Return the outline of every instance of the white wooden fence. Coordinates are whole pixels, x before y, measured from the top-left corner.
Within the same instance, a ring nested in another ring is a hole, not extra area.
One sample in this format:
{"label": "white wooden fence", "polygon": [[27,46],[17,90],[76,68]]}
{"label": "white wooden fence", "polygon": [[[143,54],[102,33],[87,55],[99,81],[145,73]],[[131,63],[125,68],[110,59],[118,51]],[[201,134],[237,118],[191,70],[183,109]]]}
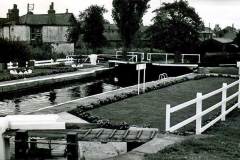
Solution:
{"label": "white wooden fence", "polygon": [[[129,61],[134,62],[135,59],[135,62],[138,62],[138,56],[141,56],[141,62],[143,62],[145,58],[145,53],[143,52],[126,52],[129,54],[126,56],[131,57],[129,60]],[[122,53],[122,51],[116,51],[115,54],[115,58],[117,59],[122,55],[118,55]]]}
{"label": "white wooden fence", "polygon": [[53,59],[49,60],[43,60],[39,61],[33,60],[34,62],[34,66],[46,66],[53,65],[57,65],[61,63],[70,64],[72,64],[74,59],[72,58],[68,58],[68,57],[64,59],[57,59],[55,62]]}
{"label": "white wooden fence", "polygon": [[[240,80],[238,80],[228,85],[225,83],[223,83],[222,88],[216,90],[207,94],[203,95],[201,94],[203,93],[197,93],[197,94],[196,98],[189,101],[181,104],[174,107],[171,107],[169,103],[166,106],[166,131],[169,132],[173,132],[183,127],[192,122],[196,121],[196,125],[195,130],[196,134],[200,134],[206,130],[220,120],[224,122],[227,114],[228,114],[236,108],[240,108]],[[187,108],[195,104],[196,106],[196,114],[189,118],[183,121],[172,126],[171,125],[171,113]],[[222,100],[214,105],[210,107],[205,110],[202,109],[202,101],[216,95],[220,93],[222,93]],[[221,114],[211,121],[203,126],[202,125],[202,117],[207,114],[213,111],[221,106]],[[237,86],[238,88],[237,92],[227,97],[227,90],[230,88],[234,87]],[[228,102],[234,99],[234,98],[238,98],[238,99],[237,103],[232,106],[231,105],[229,109],[226,109],[227,102]],[[237,67],[240,67],[240,63],[239,61],[238,63]],[[240,68],[239,69],[239,76],[240,74]]]}
{"label": "white wooden fence", "polygon": [[[228,114],[235,109],[235,108],[240,107],[240,93],[239,88],[237,92],[228,97],[227,96],[227,90],[237,85],[240,87],[240,80],[238,80],[233,83],[228,85],[224,82],[222,88],[219,89],[207,94],[203,95],[201,94],[203,93],[197,93],[197,94],[196,98],[184,103],[174,107],[171,107],[168,103],[166,106],[166,131],[173,132],[194,121],[196,121],[196,134],[200,134],[220,120],[225,121],[225,118],[227,114]],[[170,125],[171,115],[171,113],[181,110],[192,105],[196,103],[196,114],[193,116],[173,126]],[[214,105],[203,111],[202,108],[202,104],[203,100],[207,99],[218,94],[222,92],[222,101],[219,102]],[[202,126],[202,117],[207,114],[211,112],[220,107],[221,107],[221,114],[213,120],[204,126]],[[226,103],[235,98],[236,97],[238,97],[238,103],[235,104],[228,109],[226,111]]]}

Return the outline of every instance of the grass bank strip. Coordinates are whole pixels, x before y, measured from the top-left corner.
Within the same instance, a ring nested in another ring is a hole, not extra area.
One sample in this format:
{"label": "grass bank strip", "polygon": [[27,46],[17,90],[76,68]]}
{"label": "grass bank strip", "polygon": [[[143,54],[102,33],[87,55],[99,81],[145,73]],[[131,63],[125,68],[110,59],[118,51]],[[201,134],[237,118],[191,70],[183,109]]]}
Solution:
{"label": "grass bank strip", "polygon": [[198,159],[205,160],[235,160],[239,159],[240,155],[239,148],[240,141],[239,137],[240,133],[240,117],[239,112],[240,110],[236,110],[229,115],[229,121],[219,123],[206,132],[206,134],[211,135],[205,138],[200,139],[196,137],[182,142],[166,148],[165,149],[153,154],[149,154],[145,156],[145,160],[172,160],[179,159],[194,160]]}
{"label": "grass bank strip", "polygon": [[65,78],[73,77],[86,74],[95,73],[93,72],[104,70],[108,68],[97,68],[90,71],[88,71],[73,73],[65,73],[58,75],[49,75],[44,78],[37,78],[35,77],[34,79],[28,78],[19,80],[15,82],[7,81],[9,82],[1,82],[4,84],[0,84],[0,87],[7,87],[12,85],[25,84],[35,82],[37,82],[49,80],[54,80],[58,79]]}
{"label": "grass bank strip", "polygon": [[96,75],[100,72],[104,72],[105,70],[109,70],[109,68],[97,68],[93,69],[93,67],[91,70],[81,71],[81,70],[77,72],[73,73],[67,73],[55,75],[51,75],[47,76],[37,77],[26,79],[24,79],[13,81],[4,82],[0,83],[0,92],[1,94],[6,93],[13,92],[21,90],[26,90],[24,91],[34,88],[38,88],[44,86],[53,85],[57,83],[60,83],[68,81],[78,80],[90,77],[96,77]]}
{"label": "grass bank strip", "polygon": [[[136,95],[137,95],[137,85],[133,85],[135,86],[126,87],[115,90],[102,93],[90,96],[81,98],[63,103],[62,103],[55,105],[42,108],[37,110],[33,112],[25,113],[28,114],[35,113],[48,110],[50,111],[51,109],[56,110],[53,112],[58,112],[67,111],[62,109],[64,109],[66,105],[70,106],[71,107],[66,110],[71,110],[76,108],[78,104],[79,105],[84,104],[85,106],[89,105],[93,103],[99,103],[99,101],[104,101],[107,99],[111,99],[114,97],[118,96],[126,98],[128,98],[128,95],[131,94],[131,96]],[[146,89],[148,90],[152,90],[157,86],[160,84],[163,84],[162,88],[163,86],[164,88],[164,84],[169,85],[173,84],[174,80],[176,82],[182,82],[189,79],[192,79],[197,76],[197,74],[191,73],[189,74],[184,75],[177,77],[171,77],[167,79],[149,82],[146,83]],[[125,95],[127,96],[122,96]]]}

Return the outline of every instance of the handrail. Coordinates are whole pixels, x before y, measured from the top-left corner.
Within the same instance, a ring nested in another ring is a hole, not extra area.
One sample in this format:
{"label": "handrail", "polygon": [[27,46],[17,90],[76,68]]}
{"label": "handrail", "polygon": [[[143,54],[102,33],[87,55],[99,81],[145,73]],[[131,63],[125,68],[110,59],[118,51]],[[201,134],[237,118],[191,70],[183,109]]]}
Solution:
{"label": "handrail", "polygon": [[147,59],[148,61],[152,61],[152,55],[160,55],[165,56],[165,63],[168,64],[168,56],[171,55],[176,55],[173,53],[147,53]]}
{"label": "handrail", "polygon": [[168,77],[167,73],[164,73],[160,74],[158,80],[159,78],[159,80],[168,78]]}

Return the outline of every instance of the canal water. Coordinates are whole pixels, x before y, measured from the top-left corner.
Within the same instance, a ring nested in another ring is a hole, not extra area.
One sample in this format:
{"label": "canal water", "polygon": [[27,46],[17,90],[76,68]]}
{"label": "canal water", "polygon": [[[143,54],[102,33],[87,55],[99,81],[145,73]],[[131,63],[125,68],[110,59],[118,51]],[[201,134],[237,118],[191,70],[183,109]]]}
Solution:
{"label": "canal water", "polygon": [[[39,90],[33,89],[28,91],[27,93],[19,92],[10,95],[0,96],[0,115],[18,114],[22,114],[38,110],[38,109],[65,102],[97,94],[109,91],[115,90],[121,87],[125,87],[133,85],[136,85],[138,81],[137,77],[138,77],[135,65],[122,65],[124,66],[119,65],[111,75],[109,75],[101,80],[96,80],[88,82],[83,83],[77,82],[65,85],[56,86],[50,87],[44,87]],[[170,69],[167,67],[163,67],[153,66],[148,64],[146,72],[146,82],[151,81],[158,80],[159,74],[163,73],[167,73],[169,76],[173,77],[185,74],[191,72],[191,70],[186,68],[172,67]],[[143,78],[141,75],[141,83]],[[140,74],[143,75],[143,73]]]}
{"label": "canal water", "polygon": [[55,88],[45,88],[41,91],[35,91],[23,94],[24,93],[17,93],[9,95],[5,97],[1,97],[0,100],[0,115],[21,114],[37,110],[38,109],[52,105],[58,104],[64,102],[69,101],[88,96],[100,93],[109,91],[114,90],[119,88],[118,86],[107,83],[103,80],[98,80],[94,81],[85,83],[76,83],[59,87]]}

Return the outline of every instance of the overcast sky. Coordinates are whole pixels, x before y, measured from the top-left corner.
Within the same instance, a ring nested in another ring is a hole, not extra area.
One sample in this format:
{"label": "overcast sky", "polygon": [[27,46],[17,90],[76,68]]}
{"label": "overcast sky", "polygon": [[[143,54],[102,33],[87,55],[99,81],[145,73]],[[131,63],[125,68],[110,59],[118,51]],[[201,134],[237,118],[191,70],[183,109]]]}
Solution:
{"label": "overcast sky", "polygon": [[[112,4],[112,0],[0,0],[0,17],[6,17],[6,13],[10,7],[11,9],[13,4],[17,4],[20,11],[20,15],[26,14],[27,10],[27,3],[34,3],[35,5],[34,13],[47,13],[47,11],[51,2],[55,2],[55,9],[57,13],[64,13],[68,8],[69,12],[73,12],[76,17],[79,13],[79,11],[82,11],[92,4],[97,4],[105,7],[109,12],[105,14],[105,18],[112,22],[111,14]],[[189,0],[189,4],[195,8],[197,12],[203,20],[206,26],[209,26],[209,22],[212,29],[216,24],[220,24],[221,27],[223,27],[234,24],[236,28],[240,28],[240,0]],[[147,25],[151,24],[151,20],[154,15],[152,12],[155,9],[159,7],[161,2],[172,2],[175,0],[150,0],[150,8],[144,17],[144,24]]]}

